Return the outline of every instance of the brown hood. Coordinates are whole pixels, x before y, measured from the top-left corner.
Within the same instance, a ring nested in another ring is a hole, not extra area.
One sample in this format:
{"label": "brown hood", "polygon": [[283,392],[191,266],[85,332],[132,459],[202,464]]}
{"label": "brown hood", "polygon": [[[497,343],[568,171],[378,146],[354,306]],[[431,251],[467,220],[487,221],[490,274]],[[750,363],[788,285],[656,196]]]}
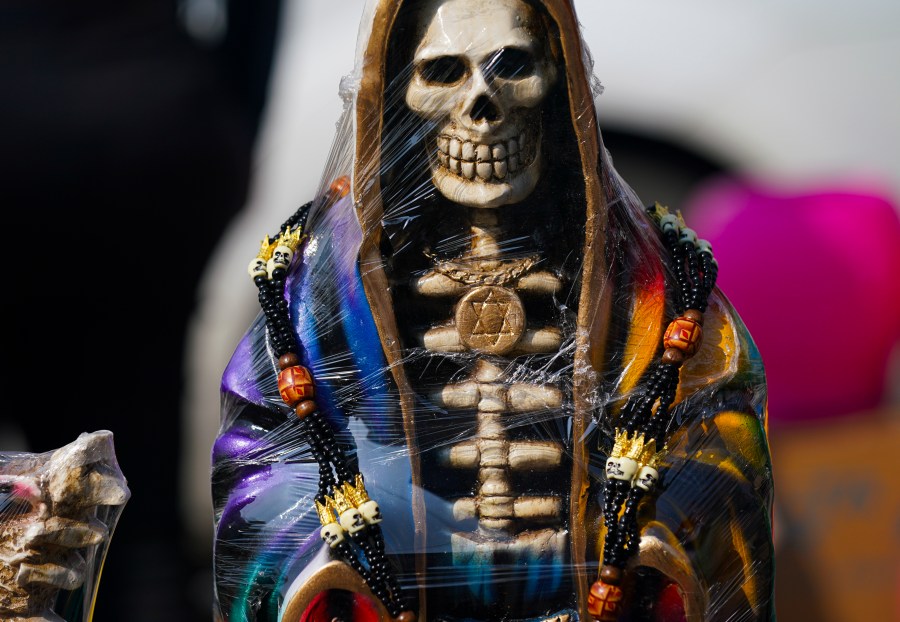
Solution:
{"label": "brown hood", "polygon": [[[604,359],[606,325],[609,320],[611,298],[608,289],[606,257],[607,200],[600,173],[600,156],[602,149],[590,77],[589,57],[580,36],[580,29],[573,5],[569,0],[547,0],[540,2],[553,22],[559,38],[561,61],[564,66],[570,118],[580,153],[585,185],[585,223],[584,256],[579,302],[578,325],[587,329],[579,331],[576,344],[573,438],[583,438],[590,416],[589,396],[595,390]],[[384,124],[387,61],[391,42],[395,40],[393,30],[404,4],[403,0],[376,0],[369,35],[360,52],[362,60],[355,114],[356,132],[353,191],[363,234],[360,258],[364,286],[394,379],[399,389],[405,429],[413,464],[414,489],[419,490],[420,469],[417,460],[415,424],[411,389],[402,364],[401,345],[388,283],[383,270],[379,245],[382,235],[381,147]],[[573,460],[571,500],[571,540],[573,565],[583,570],[586,544],[584,527],[585,497],[587,489],[587,450],[584,443],[577,443]],[[413,498],[413,506],[420,544],[424,542],[426,528],[422,500]],[[580,576],[578,582],[579,602],[585,603],[589,584],[586,576]],[[425,572],[423,560],[418,571]]]}

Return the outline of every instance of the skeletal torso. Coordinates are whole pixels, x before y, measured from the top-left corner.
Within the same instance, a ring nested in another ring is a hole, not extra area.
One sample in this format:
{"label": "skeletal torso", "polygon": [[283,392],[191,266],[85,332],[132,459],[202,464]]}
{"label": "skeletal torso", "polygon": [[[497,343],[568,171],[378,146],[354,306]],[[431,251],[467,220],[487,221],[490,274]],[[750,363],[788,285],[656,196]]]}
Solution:
{"label": "skeletal torso", "polygon": [[[565,282],[539,253],[511,259],[504,258],[499,210],[471,209],[471,249],[453,261],[439,262],[423,275],[413,279],[408,304],[417,305],[426,300],[439,302],[436,321],[419,334],[406,336],[423,346],[412,358],[447,363],[457,369],[450,381],[436,386],[417,373],[414,382],[433,406],[447,413],[441,421],[442,435],[426,422],[419,443],[423,458],[423,486],[452,503],[452,515],[460,527],[451,534],[452,564],[457,567],[508,567],[525,569],[536,564],[562,568],[568,559],[567,496],[569,485],[566,444],[564,439],[566,391],[563,371],[569,364],[571,337],[551,311]],[[525,588],[525,580],[508,582],[505,601],[517,603]],[[448,478],[459,485],[447,485]]]}

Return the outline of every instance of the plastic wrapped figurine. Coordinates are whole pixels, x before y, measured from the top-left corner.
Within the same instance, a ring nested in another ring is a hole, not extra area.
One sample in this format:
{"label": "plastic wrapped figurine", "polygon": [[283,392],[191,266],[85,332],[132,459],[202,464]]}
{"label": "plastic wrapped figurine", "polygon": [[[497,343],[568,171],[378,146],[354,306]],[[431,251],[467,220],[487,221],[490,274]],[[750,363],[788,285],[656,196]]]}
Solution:
{"label": "plastic wrapped figurine", "polygon": [[710,247],[662,205],[643,206],[616,173],[602,145],[594,102],[597,90],[571,2],[508,0],[373,1],[365,12],[356,70],[344,83],[346,105],[319,194],[265,240],[249,268],[263,311],[240,343],[223,376],[222,428],[212,453],[217,526],[215,557],[217,617],[228,622],[350,620],[772,620],[771,472],[765,433],[765,382],[760,358],[743,325],[715,284],[717,266]]}
{"label": "plastic wrapped figurine", "polygon": [[81,434],[77,440],[56,451],[38,454],[22,453],[0,453],[0,619],[16,622],[87,622],[91,620],[101,570],[113,531],[130,494],[115,457],[112,433],[105,431]]}

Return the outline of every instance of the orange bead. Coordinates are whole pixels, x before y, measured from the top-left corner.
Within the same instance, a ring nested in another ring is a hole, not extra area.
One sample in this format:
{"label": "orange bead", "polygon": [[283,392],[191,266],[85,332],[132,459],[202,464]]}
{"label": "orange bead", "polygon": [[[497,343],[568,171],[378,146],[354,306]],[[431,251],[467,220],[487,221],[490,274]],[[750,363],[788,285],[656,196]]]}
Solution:
{"label": "orange bead", "polygon": [[396,622],[416,622],[417,618],[416,614],[413,612],[408,610],[400,613],[395,619]]}
{"label": "orange bead", "polygon": [[293,407],[303,400],[314,398],[315,393],[313,381],[310,373],[305,367],[297,365],[283,370],[278,377],[278,388],[284,402]]}
{"label": "orange bead", "polygon": [[699,323],[689,318],[682,316],[672,321],[667,328],[664,335],[663,341],[665,349],[674,348],[680,350],[687,356],[693,355],[699,348],[702,336],[702,329]]}
{"label": "orange bead", "polygon": [[343,176],[332,182],[329,189],[335,199],[346,197],[350,191],[350,184],[349,177]]}
{"label": "orange bead", "polygon": [[610,585],[598,580],[591,586],[588,598],[588,610],[596,622],[616,622],[620,611],[623,595],[622,590],[618,587]]}

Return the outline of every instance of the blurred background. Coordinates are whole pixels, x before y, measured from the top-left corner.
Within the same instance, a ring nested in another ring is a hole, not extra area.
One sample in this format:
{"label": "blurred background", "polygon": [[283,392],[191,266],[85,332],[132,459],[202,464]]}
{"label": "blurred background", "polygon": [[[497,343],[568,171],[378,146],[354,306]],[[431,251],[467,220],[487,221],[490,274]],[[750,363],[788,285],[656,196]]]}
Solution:
{"label": "blurred background", "polygon": [[[231,351],[257,312],[256,293],[244,270],[262,235],[273,230],[318,187],[341,107],[339,80],[352,70],[362,0],[334,2],[293,0],[92,0],[74,5],[58,0],[8,0],[0,5],[0,186],[5,218],[3,257],[9,273],[2,309],[6,330],[0,450],[51,451],[87,430],[111,429],[133,494],[113,541],[94,619],[98,621],[209,621],[212,598],[209,450],[218,425],[218,384]],[[769,380],[770,438],[775,472],[778,612],[781,620],[900,620],[900,354],[900,220],[900,5],[889,0],[756,2],[575,0],[603,93],[598,100],[601,128],[616,167],[645,203],[659,201],[682,211],[690,226],[712,242],[721,267],[720,285],[735,305],[761,349]]]}

